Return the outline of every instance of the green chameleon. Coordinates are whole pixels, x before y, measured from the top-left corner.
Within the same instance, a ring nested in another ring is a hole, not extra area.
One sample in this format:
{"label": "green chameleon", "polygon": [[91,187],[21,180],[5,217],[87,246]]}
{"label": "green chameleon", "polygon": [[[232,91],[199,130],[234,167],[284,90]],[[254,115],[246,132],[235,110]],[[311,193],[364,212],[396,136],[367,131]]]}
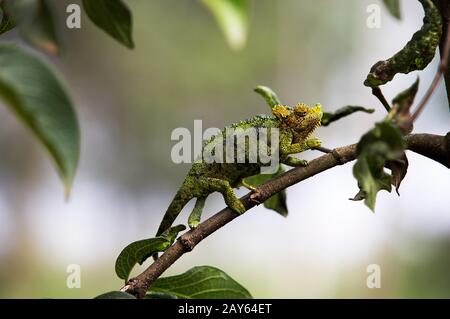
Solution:
{"label": "green chameleon", "polygon": [[[240,163],[236,160],[232,163],[207,163],[200,159],[195,161],[167,210],[157,232],[157,237],[170,227],[183,208],[191,199],[196,198],[196,204],[188,219],[188,223],[191,228],[195,228],[199,223],[202,212],[207,196],[214,192],[219,192],[223,195],[226,205],[240,215],[245,212],[245,208],[232,189],[243,186],[255,191],[254,187],[246,184],[243,179],[260,173],[260,169],[264,165],[259,161],[252,163]],[[322,142],[318,139],[310,137],[314,130],[320,125],[323,113],[320,103],[312,107],[303,104],[298,104],[294,107],[272,104],[272,116],[259,115],[247,120],[231,125],[232,129],[261,128],[277,128],[279,133],[279,162],[291,166],[306,166],[308,162],[288,155],[299,153],[320,146]],[[223,143],[223,139],[216,138],[225,136],[225,130],[203,144],[203,149],[213,146],[217,143]]]}

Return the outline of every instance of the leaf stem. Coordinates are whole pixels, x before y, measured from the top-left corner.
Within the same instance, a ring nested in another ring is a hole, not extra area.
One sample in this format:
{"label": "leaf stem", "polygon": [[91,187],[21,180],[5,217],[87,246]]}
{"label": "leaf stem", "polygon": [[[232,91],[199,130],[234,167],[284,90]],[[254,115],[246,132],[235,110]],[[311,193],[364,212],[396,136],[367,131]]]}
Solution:
{"label": "leaf stem", "polygon": [[378,87],[373,87],[372,89],[372,93],[375,97],[379,98],[378,99],[384,107],[388,113],[390,112],[391,108],[389,104],[383,94],[380,88]]}

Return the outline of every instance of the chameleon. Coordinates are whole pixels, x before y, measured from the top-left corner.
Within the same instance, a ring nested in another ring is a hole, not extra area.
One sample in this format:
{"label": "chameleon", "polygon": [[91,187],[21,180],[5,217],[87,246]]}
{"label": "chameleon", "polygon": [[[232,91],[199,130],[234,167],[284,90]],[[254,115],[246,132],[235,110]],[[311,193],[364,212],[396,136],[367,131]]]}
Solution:
{"label": "chameleon", "polygon": [[[231,163],[205,162],[200,158],[195,161],[170,204],[157,231],[157,237],[169,228],[186,204],[195,197],[196,203],[188,219],[188,225],[192,228],[198,226],[205,203],[206,198],[213,192],[220,192],[227,206],[238,214],[244,213],[246,209],[232,189],[243,186],[255,192],[254,187],[245,183],[244,179],[259,173],[261,168],[264,164],[259,161],[252,163],[241,163],[237,161]],[[279,157],[279,162],[293,167],[309,165],[307,161],[290,156],[320,146],[322,141],[311,136],[315,129],[320,126],[323,113],[321,104],[317,104],[313,107],[300,103],[293,107],[282,105],[272,105],[272,115],[258,115],[252,118],[233,124],[227,128],[238,129],[257,128],[278,129],[279,135],[278,141]],[[203,144],[203,149],[214,147],[216,143],[223,143],[223,139],[218,137],[225,137],[225,129]]]}

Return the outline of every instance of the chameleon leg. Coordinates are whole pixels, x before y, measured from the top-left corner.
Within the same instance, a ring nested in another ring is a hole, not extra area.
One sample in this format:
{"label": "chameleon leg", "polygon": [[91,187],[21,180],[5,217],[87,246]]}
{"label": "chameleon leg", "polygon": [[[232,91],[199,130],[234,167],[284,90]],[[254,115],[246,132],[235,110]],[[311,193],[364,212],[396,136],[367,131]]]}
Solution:
{"label": "chameleon leg", "polygon": [[243,204],[235,194],[228,181],[216,178],[203,178],[211,190],[220,192],[223,196],[226,204],[230,208],[236,212],[236,213],[241,214],[245,212],[246,210]]}
{"label": "chameleon leg", "polygon": [[247,183],[247,181],[246,183],[244,179],[241,180],[241,185],[250,190],[251,191],[256,192],[257,187],[254,186]]}
{"label": "chameleon leg", "polygon": [[316,138],[312,138],[312,139],[307,140],[304,142],[287,145],[282,148],[282,152],[285,154],[296,154],[311,149],[315,147],[319,147],[321,145],[321,141],[320,140]]}
{"label": "chameleon leg", "polygon": [[[296,154],[310,149],[321,145],[321,141],[316,138],[312,138],[301,143],[297,143],[291,144],[289,136],[280,140],[280,153],[283,155]],[[304,166],[308,165],[308,161],[287,156],[283,161],[284,164],[295,167],[300,166]]]}
{"label": "chameleon leg", "polygon": [[200,222],[201,217],[205,203],[206,199],[206,197],[198,197],[196,201],[195,205],[188,219],[188,224],[191,229],[196,228]]}
{"label": "chameleon leg", "polygon": [[299,159],[294,157],[288,156],[282,163],[293,167],[306,166],[308,165],[308,161],[307,160]]}

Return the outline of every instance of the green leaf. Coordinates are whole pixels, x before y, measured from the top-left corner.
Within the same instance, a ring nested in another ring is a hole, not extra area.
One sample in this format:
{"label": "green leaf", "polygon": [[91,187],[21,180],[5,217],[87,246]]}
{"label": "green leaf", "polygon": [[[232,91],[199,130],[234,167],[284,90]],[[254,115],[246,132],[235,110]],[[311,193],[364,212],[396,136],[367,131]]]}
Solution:
{"label": "green leaf", "polygon": [[185,225],[178,225],[169,229],[160,236],[153,238],[141,240],[132,243],[125,247],[119,255],[116,261],[115,270],[118,277],[127,281],[130,273],[133,268],[137,263],[141,264],[149,257],[155,253],[164,251],[173,244],[174,241],[179,232],[185,229]]}
{"label": "green leaf", "polygon": [[[264,206],[269,209],[273,210],[285,217],[288,215],[288,211],[286,201],[286,194],[285,190],[284,190],[276,194],[271,197],[264,202]],[[282,167],[280,164],[278,171],[273,174],[261,174],[248,177],[244,179],[245,183],[255,188],[273,178],[280,175],[286,171]]]}
{"label": "green leaf", "polygon": [[282,104],[276,93],[271,89],[269,87],[263,86],[258,86],[253,90],[257,93],[263,97],[269,106],[271,108],[272,108],[277,105],[281,105]]}
{"label": "green leaf", "polygon": [[400,20],[401,19],[400,2],[399,0],[383,0],[383,2],[386,7],[392,16]]}
{"label": "green leaf", "polygon": [[86,13],[92,22],[107,33],[112,37],[130,49],[134,48],[134,44],[132,36],[132,15],[128,7],[120,0],[83,0],[83,6]]}
{"label": "green leaf", "polygon": [[16,26],[14,22],[9,15],[9,14],[6,13],[4,9],[4,2],[3,2],[1,3],[0,4],[0,34],[6,33],[8,31],[12,29]]}
{"label": "green leaf", "polygon": [[108,292],[95,297],[94,299],[136,299],[136,297],[128,293],[120,291],[110,291],[112,292]]}
{"label": "green leaf", "polygon": [[363,106],[345,106],[341,108],[332,113],[326,112],[324,112],[322,117],[321,124],[323,126],[327,126],[331,123],[356,112],[359,112],[372,113],[376,110],[362,107]]}
{"label": "green leaf", "polygon": [[425,11],[425,15],[422,28],[414,34],[411,40],[407,43],[403,49],[398,52],[392,57],[384,61],[380,61],[373,65],[364,83],[365,86],[374,87],[382,85],[392,80],[396,74],[400,73],[407,74],[413,71],[422,70],[432,61],[436,53],[436,49],[439,44],[442,33],[442,18],[438,10],[431,0],[419,0],[423,6]]}
{"label": "green leaf", "polygon": [[23,122],[26,126],[30,128],[36,137],[47,149],[55,163],[66,189],[66,195],[68,195],[76,170],[79,157],[80,142],[78,121],[70,99],[63,86],[50,68],[37,57],[13,45],[0,45],[0,95],[6,103]]}
{"label": "green leaf", "polygon": [[264,207],[275,211],[281,215],[281,216],[286,217],[288,214],[288,210],[286,202],[286,191],[282,191],[275,195],[274,195],[268,199],[264,202]]}
{"label": "green leaf", "polygon": [[388,119],[393,120],[403,133],[406,134],[411,133],[413,129],[413,123],[411,119],[411,114],[410,110],[413,103],[418,90],[419,84],[419,76],[416,81],[409,88],[404,91],[400,93],[394,98],[392,102],[392,106],[391,110],[388,115]]}
{"label": "green leaf", "polygon": [[377,193],[381,190],[391,191],[392,177],[383,170],[388,161],[393,161],[401,158],[406,146],[402,133],[395,125],[388,121],[384,121],[376,124],[374,128],[363,136],[357,146],[357,160],[353,168],[353,173],[358,182],[358,186],[360,190],[353,200],[365,200],[365,204],[374,212]]}
{"label": "green leaf", "polygon": [[160,278],[153,283],[149,291],[150,294],[157,293],[162,293],[175,296],[184,299],[248,299],[252,298],[249,292],[242,286],[224,272],[216,268],[208,266],[195,267],[180,275]]}
{"label": "green leaf", "polygon": [[225,36],[231,48],[237,50],[241,49],[245,46],[247,38],[249,18],[248,0],[202,0],[203,4],[208,8],[214,17]]}
{"label": "green leaf", "polygon": [[4,0],[5,6],[5,11],[10,18],[18,25],[20,33],[23,39],[32,45],[50,54],[57,54],[59,49],[53,14],[47,0]]}
{"label": "green leaf", "polygon": [[391,176],[385,173],[383,169],[384,165],[380,166],[376,165],[369,160],[369,156],[361,156],[358,160],[353,169],[353,173],[355,177],[358,181],[358,186],[360,190],[357,194],[352,200],[365,200],[365,204],[373,211],[375,210],[376,199],[377,193],[381,190],[385,190],[391,193]]}
{"label": "green leaf", "polygon": [[144,299],[178,299],[178,297],[174,295],[168,293],[160,292],[153,292],[151,291],[145,295]]}
{"label": "green leaf", "polygon": [[405,153],[403,153],[402,157],[391,161],[386,162],[386,168],[390,169],[391,170],[392,180],[392,185],[394,185],[396,189],[397,194],[400,195],[399,190],[401,183],[405,177],[406,176],[409,164],[407,157]]}
{"label": "green leaf", "polygon": [[416,80],[408,89],[407,89],[398,94],[392,101],[393,106],[398,105],[399,109],[397,111],[403,112],[405,109],[409,110],[413,103],[418,90],[420,80],[418,76]]}

